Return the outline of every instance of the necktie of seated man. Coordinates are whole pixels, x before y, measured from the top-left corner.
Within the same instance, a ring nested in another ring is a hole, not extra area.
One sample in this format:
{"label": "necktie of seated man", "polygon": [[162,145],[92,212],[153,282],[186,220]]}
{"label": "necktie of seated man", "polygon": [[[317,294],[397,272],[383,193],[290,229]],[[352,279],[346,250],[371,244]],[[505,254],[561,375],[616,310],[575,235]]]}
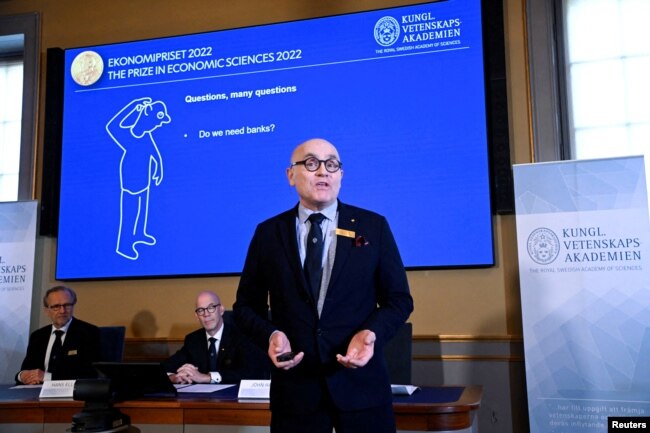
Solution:
{"label": "necktie of seated man", "polygon": [[322,262],[324,241],[321,226],[322,221],[326,218],[322,213],[314,213],[308,217],[311,225],[307,238],[306,254],[304,268],[305,276],[309,285],[315,302],[317,302],[319,296],[322,273]]}
{"label": "necktie of seated man", "polygon": [[217,339],[213,337],[209,337],[209,346],[208,350],[209,354],[209,371],[212,372],[216,372],[217,370],[217,360],[216,343]]}
{"label": "necktie of seated man", "polygon": [[50,356],[48,364],[48,371],[53,374],[56,370],[57,362],[62,350],[62,337],[65,331],[59,330],[54,331],[55,336],[55,340],[51,349]]}

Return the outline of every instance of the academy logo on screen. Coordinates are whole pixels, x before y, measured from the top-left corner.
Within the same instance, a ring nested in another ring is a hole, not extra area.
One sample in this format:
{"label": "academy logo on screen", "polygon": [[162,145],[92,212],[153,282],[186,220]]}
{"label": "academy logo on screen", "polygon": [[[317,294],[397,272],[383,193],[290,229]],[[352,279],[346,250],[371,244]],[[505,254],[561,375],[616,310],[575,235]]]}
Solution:
{"label": "academy logo on screen", "polygon": [[547,228],[537,228],[529,235],[527,243],[527,251],[532,260],[539,264],[545,265],[553,262],[558,256],[560,252],[560,242],[558,236],[551,230]]}
{"label": "academy logo on screen", "polygon": [[386,16],[379,19],[375,25],[374,30],[374,36],[377,43],[382,46],[387,47],[392,45],[399,39],[400,31],[400,26],[397,20],[390,16]]}
{"label": "academy logo on screen", "polygon": [[[383,47],[376,51],[383,54],[404,51],[424,49],[445,49],[458,48],[462,46],[461,35],[462,20],[458,17],[440,18],[430,12],[401,15],[397,17],[385,16],[379,19],[374,26],[374,37],[376,42]],[[391,47],[399,42],[395,48]]]}
{"label": "academy logo on screen", "polygon": [[100,55],[94,51],[84,51],[77,55],[73,61],[70,70],[73,80],[78,84],[85,87],[96,83],[102,75],[104,68],[104,62]]}

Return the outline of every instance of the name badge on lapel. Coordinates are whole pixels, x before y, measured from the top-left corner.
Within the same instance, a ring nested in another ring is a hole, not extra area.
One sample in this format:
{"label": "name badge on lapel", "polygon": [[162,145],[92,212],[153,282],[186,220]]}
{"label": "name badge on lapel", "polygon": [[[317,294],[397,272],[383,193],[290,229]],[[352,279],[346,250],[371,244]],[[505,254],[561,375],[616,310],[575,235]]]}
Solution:
{"label": "name badge on lapel", "polygon": [[337,235],[350,238],[354,238],[355,236],[355,232],[353,231],[337,228],[335,232],[336,234]]}

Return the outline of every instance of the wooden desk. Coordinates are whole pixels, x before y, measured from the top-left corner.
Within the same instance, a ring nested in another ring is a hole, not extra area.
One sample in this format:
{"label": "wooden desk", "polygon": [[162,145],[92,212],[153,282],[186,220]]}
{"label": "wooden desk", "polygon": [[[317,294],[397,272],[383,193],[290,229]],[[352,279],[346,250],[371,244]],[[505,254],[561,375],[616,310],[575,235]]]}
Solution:
{"label": "wooden desk", "polygon": [[[131,421],[134,426],[145,424],[268,426],[270,422],[269,402],[238,402],[235,387],[210,394],[179,394],[177,398],[148,398],[118,403],[114,406],[131,417]],[[482,393],[481,386],[467,386],[465,387],[424,387],[410,396],[395,396],[393,405],[399,430],[438,431],[470,429],[480,405]],[[3,385],[0,389],[0,424],[71,424],[72,416],[81,411],[84,403],[68,399],[60,400],[38,400],[39,389],[24,389],[12,390]],[[451,397],[455,401],[444,401]]]}

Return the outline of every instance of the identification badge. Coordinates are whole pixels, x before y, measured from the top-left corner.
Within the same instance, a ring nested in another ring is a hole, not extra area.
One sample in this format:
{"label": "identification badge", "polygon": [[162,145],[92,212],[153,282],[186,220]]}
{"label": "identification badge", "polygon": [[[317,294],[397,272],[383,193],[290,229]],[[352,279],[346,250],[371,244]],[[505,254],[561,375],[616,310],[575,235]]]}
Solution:
{"label": "identification badge", "polygon": [[337,228],[335,232],[336,232],[336,235],[338,235],[350,238],[355,238],[355,232],[353,231],[346,230],[339,228]]}

